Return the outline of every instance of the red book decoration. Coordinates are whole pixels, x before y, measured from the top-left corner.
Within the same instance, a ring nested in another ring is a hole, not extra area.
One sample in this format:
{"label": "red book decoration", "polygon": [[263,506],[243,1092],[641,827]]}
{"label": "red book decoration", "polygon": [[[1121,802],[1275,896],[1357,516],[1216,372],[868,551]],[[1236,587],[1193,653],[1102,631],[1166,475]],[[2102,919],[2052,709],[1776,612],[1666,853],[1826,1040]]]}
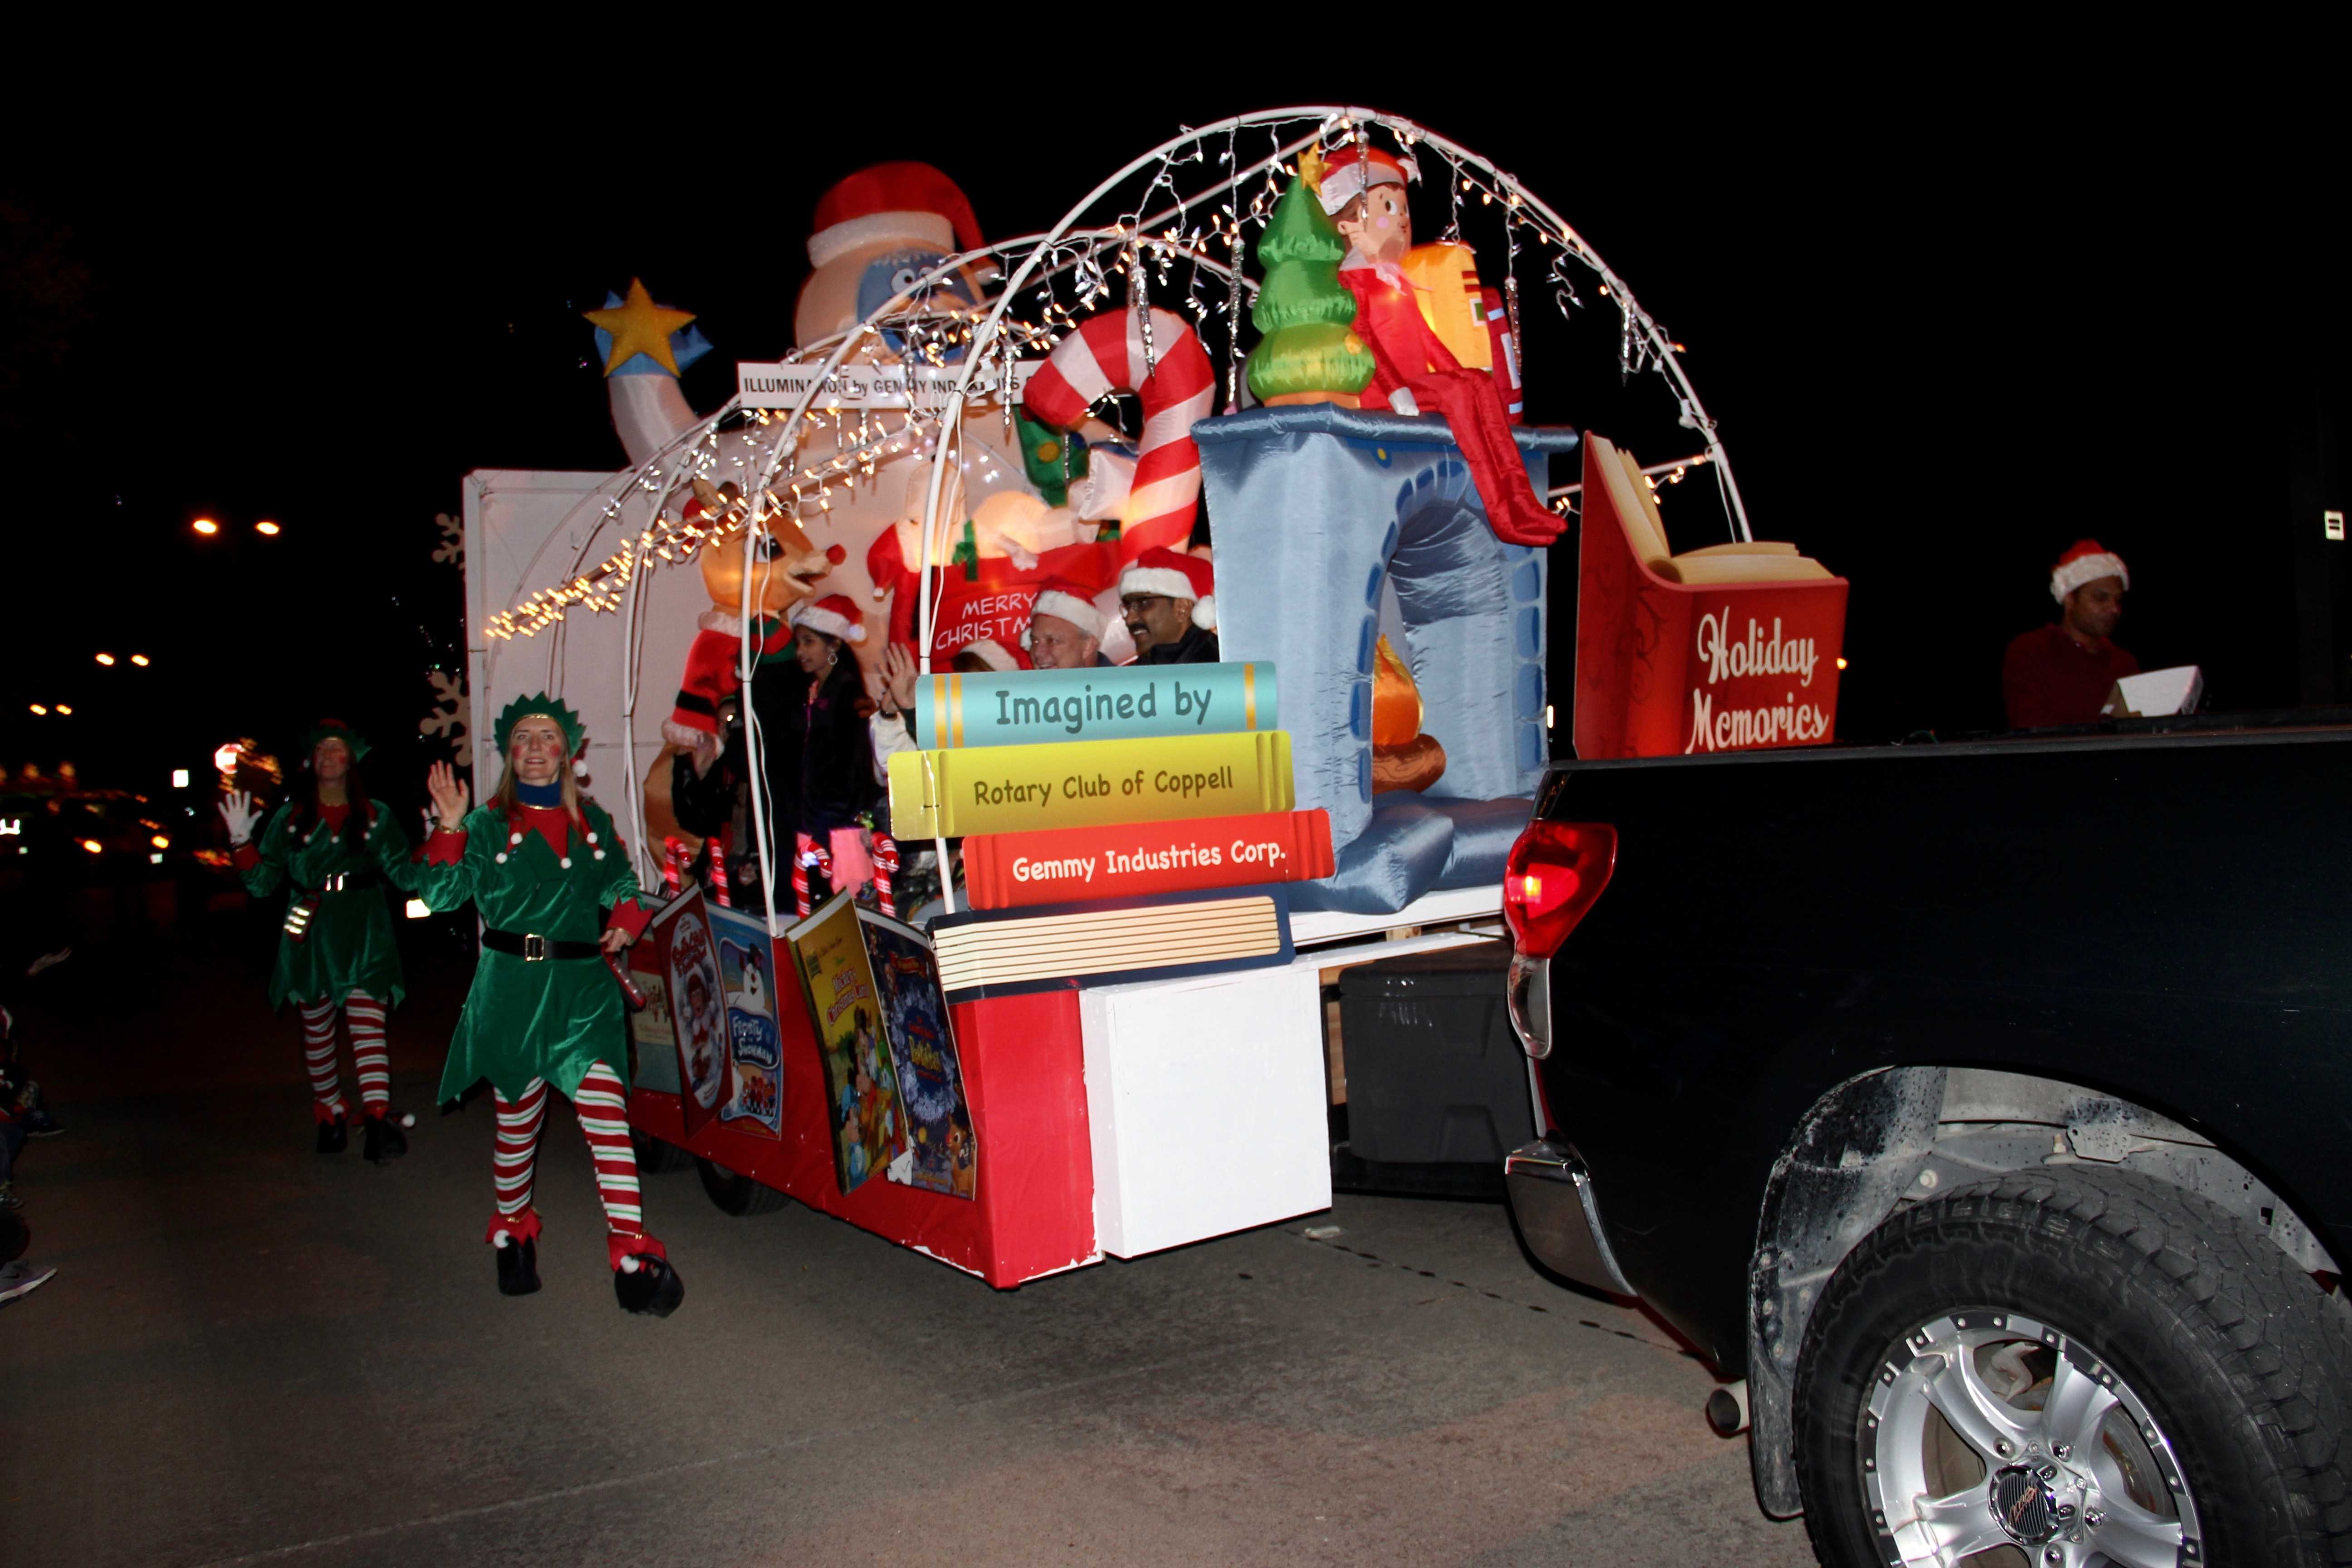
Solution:
{"label": "red book decoration", "polygon": [[962,849],[971,907],[988,910],[1314,879],[1333,875],[1334,862],[1328,815],[1318,808],[1192,819],[968,837]]}
{"label": "red book decoration", "polygon": [[675,1051],[678,1064],[682,1112],[688,1137],[701,1131],[730,1096],[725,999],[719,971],[717,945],[711,934],[701,889],[693,887],[653,914],[638,942],[628,949],[631,973],[648,999],[630,1023],[640,1049],[667,1046]]}
{"label": "red book decoration", "polygon": [[1688,754],[1827,743],[1833,739],[1848,583],[1786,542],[1742,542],[1672,553],[1650,488],[1633,457],[1588,431],[1582,491],[1573,727],[1575,752],[1581,759]]}

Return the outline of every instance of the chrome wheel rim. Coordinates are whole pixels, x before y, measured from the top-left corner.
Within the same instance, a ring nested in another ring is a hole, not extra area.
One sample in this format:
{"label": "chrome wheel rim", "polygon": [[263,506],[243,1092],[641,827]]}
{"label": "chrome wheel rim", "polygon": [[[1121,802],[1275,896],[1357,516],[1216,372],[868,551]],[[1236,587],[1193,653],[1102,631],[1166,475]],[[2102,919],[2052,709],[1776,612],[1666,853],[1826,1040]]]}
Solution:
{"label": "chrome wheel rim", "polygon": [[2198,1517],[2172,1443],[2137,1393],[2086,1345],[2059,1329],[2021,1315],[1989,1310],[1958,1312],[1919,1325],[1890,1348],[1878,1369],[1859,1432],[1863,1489],[1884,1563],[1938,1568],[2181,1568],[2204,1563]]}

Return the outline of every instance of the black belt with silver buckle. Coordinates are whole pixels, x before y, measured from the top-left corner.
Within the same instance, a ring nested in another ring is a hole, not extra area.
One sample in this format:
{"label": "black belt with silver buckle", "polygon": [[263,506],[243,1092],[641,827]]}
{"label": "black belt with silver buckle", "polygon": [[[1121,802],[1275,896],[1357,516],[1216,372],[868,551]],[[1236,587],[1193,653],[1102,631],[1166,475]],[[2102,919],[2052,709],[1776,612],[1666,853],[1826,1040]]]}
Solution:
{"label": "black belt with silver buckle", "polygon": [[382,882],[382,875],[378,869],[371,868],[352,871],[338,873],[325,879],[320,886],[304,890],[312,895],[376,887]]}
{"label": "black belt with silver buckle", "polygon": [[536,933],[525,934],[486,929],[482,934],[483,946],[490,950],[520,957],[529,962],[595,959],[602,955],[601,943],[549,938]]}

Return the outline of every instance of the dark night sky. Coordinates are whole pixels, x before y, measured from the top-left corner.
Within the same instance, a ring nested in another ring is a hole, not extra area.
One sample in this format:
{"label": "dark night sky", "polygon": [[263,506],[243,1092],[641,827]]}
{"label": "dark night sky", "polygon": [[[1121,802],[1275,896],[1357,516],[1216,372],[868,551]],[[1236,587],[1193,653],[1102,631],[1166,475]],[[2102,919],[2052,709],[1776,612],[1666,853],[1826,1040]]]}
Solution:
{"label": "dark night sky", "polygon": [[[1044,227],[1098,176],[1186,122],[1278,102],[1360,100],[1410,116],[1494,158],[1575,223],[1689,350],[1685,364],[1723,429],[1760,537],[1789,538],[1853,581],[1841,731],[1858,740],[1994,725],[2003,642],[2048,616],[2047,565],[2077,535],[2095,534],[2131,560],[2137,590],[2120,637],[2148,665],[2202,662],[2217,707],[2286,704],[2297,696],[2284,468],[2292,405],[2273,376],[2281,329],[2309,335],[2302,358],[2335,363],[2340,316],[2315,317],[2242,185],[2254,135],[2159,89],[2089,106],[2070,75],[1928,87],[1904,72],[1870,92],[1838,76],[1745,88],[1728,77],[1677,103],[1640,85],[1596,91],[1579,69],[1523,96],[1481,85],[1391,86],[1308,65],[1274,94],[1186,86],[1064,126],[988,100],[959,122],[875,106],[861,129],[799,139],[787,117],[624,115],[583,82],[490,121],[449,97],[328,100],[339,111],[123,121],[121,142],[18,135],[0,184],[0,419],[13,496],[0,764],[72,757],[102,781],[152,784],[236,732],[283,744],[320,710],[340,710],[375,735],[394,773],[420,768],[425,667],[457,658],[457,579],[427,554],[469,468],[620,465],[582,310],[641,274],[658,299],[696,311],[717,349],[686,381],[698,408],[725,397],[733,363],[786,350],[811,207],[825,184],[866,162],[919,156],[961,182],[992,236]],[[1561,327],[1530,279],[1529,401],[1538,418],[1603,429],[1652,460],[1681,453],[1662,388],[1616,389],[1614,312],[1599,308]],[[1706,503],[1672,498],[1666,518],[1680,548],[1718,538]],[[152,669],[95,667],[97,649],[149,652]],[[32,720],[26,703],[62,700],[76,716]],[[207,512],[226,531],[199,542],[185,525]]]}

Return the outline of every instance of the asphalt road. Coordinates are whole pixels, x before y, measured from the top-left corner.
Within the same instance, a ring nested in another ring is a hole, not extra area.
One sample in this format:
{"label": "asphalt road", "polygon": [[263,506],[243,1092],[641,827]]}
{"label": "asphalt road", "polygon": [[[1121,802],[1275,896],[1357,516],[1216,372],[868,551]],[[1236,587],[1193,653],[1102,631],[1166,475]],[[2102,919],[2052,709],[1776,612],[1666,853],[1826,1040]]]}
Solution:
{"label": "asphalt road", "polygon": [[686,1305],[667,1321],[627,1318],[614,1304],[583,1145],[568,1116],[551,1115],[541,1166],[542,1292],[502,1299],[484,1245],[492,1123],[485,1107],[436,1117],[431,1086],[464,975],[426,957],[394,1024],[395,1102],[420,1112],[410,1156],[386,1168],[312,1153],[294,1025],[263,1010],[253,949],[268,930],[222,916],[173,942],[100,942],[18,1001],[66,1135],[32,1145],[19,1175],[51,1284],[0,1311],[0,1550],[11,1564],[694,1563],[1794,1564],[1811,1561],[1801,1524],[1767,1521],[1754,1505],[1744,1442],[1714,1438],[1699,1415],[1712,1376],[1643,1315],[1549,1285],[1525,1263],[1500,1207],[1345,1196],[1331,1213],[1003,1292],[800,1206],[751,1220],[720,1215],[690,1173],[646,1178],[647,1213],[688,1282]]}

